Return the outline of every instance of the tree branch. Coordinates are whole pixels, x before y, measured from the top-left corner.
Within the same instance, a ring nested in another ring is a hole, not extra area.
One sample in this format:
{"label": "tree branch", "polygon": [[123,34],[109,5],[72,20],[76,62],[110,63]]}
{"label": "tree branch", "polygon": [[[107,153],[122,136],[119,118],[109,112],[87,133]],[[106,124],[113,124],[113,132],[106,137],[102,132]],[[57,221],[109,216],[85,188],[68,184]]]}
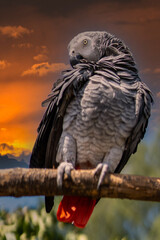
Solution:
{"label": "tree branch", "polygon": [[94,198],[106,197],[109,198],[123,198],[141,200],[156,201],[160,201],[160,178],[117,174],[107,174],[101,187],[99,191],[97,190],[98,176],[94,176],[94,170],[73,170],[71,173],[71,179],[64,175],[63,188],[58,190],[56,180],[57,174],[57,170],[51,169],[31,169],[15,168],[13,169],[0,170],[0,196],[13,196],[17,197],[24,196],[47,195],[45,196],[60,195],[71,195],[90,196]]}

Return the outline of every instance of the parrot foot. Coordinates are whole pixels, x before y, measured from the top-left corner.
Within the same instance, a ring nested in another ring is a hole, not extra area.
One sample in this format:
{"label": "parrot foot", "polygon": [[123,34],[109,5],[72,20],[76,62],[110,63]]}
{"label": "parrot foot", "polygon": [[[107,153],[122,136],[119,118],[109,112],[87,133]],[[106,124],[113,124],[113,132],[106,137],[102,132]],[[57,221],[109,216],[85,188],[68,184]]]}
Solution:
{"label": "parrot foot", "polygon": [[72,163],[64,162],[60,163],[60,164],[57,169],[58,173],[57,171],[57,185],[59,189],[62,189],[63,179],[64,174],[66,173],[69,178],[71,177],[71,170],[75,169],[74,168]]}
{"label": "parrot foot", "polygon": [[109,171],[109,167],[107,163],[99,163],[96,168],[95,171],[94,175],[96,175],[100,174],[97,186],[97,190],[99,190],[100,186],[102,183],[105,177],[106,173],[107,173],[111,172]]}

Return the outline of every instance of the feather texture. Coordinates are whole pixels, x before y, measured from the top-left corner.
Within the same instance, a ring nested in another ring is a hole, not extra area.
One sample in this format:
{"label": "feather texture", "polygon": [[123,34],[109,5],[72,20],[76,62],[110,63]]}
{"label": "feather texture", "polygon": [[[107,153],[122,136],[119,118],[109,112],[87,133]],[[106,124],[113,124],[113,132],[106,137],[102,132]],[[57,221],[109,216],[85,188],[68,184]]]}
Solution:
{"label": "feather texture", "polygon": [[[38,136],[33,149],[29,167],[45,168],[56,168],[64,161],[73,163],[74,168],[94,168],[100,163],[104,163],[108,164],[110,171],[119,173],[125,165],[131,155],[136,152],[138,144],[144,136],[150,115],[153,100],[152,95],[149,89],[140,79],[132,55],[129,50],[120,40],[105,32],[86,32],[75,37],[69,45],[69,50],[70,54],[75,54],[76,46],[79,54],[83,54],[83,58],[72,68],[62,72],[61,78],[55,82],[51,92],[48,97],[41,105],[48,107],[39,126],[38,131]],[[72,198],[64,197],[59,207],[57,215],[58,219],[67,222],[74,222],[75,226],[83,227],[85,226],[94,207],[96,201],[82,198]],[[48,213],[51,209],[53,204],[53,197],[46,197],[46,209]],[[88,42],[88,48],[81,47],[81,40],[85,38]],[[84,213],[86,208],[90,209],[85,217]],[[76,210],[72,211],[73,205]],[[77,61],[75,55],[74,62]]]}

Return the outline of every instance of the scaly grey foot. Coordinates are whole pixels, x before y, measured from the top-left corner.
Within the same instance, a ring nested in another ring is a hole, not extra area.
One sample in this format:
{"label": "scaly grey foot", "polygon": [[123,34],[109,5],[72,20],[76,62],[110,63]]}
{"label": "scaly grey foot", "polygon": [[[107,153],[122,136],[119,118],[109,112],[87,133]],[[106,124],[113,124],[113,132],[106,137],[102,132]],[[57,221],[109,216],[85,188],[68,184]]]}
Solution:
{"label": "scaly grey foot", "polygon": [[69,178],[71,175],[71,170],[75,169],[74,168],[72,164],[73,163],[63,162],[61,163],[60,164],[57,169],[58,173],[57,171],[57,183],[58,189],[59,187],[61,190],[63,182],[63,177],[65,173],[66,173]]}
{"label": "scaly grey foot", "polygon": [[99,163],[96,168],[95,171],[94,175],[95,173],[95,175],[100,174],[97,186],[97,190],[99,190],[100,186],[102,183],[104,179],[106,174],[110,172],[109,169],[109,167],[107,163]]}

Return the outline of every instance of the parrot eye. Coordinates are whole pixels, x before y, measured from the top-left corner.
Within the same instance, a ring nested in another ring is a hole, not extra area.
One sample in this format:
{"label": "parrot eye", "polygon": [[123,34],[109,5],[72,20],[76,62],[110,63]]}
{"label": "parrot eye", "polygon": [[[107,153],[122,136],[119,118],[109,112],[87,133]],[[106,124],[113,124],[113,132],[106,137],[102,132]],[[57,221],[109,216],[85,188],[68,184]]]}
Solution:
{"label": "parrot eye", "polygon": [[88,40],[86,39],[83,40],[83,45],[87,45],[88,44]]}

